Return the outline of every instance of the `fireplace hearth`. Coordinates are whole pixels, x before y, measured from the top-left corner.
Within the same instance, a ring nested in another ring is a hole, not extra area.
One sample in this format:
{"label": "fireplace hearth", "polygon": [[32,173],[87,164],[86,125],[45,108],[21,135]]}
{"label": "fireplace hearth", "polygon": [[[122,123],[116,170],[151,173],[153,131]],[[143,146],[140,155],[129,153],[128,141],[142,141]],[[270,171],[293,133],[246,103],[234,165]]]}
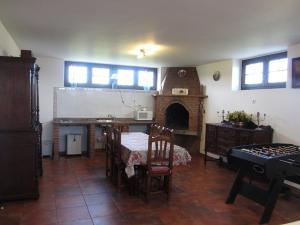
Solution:
{"label": "fireplace hearth", "polygon": [[188,130],[189,126],[189,113],[182,104],[178,103],[173,103],[167,107],[165,114],[165,126],[177,130]]}

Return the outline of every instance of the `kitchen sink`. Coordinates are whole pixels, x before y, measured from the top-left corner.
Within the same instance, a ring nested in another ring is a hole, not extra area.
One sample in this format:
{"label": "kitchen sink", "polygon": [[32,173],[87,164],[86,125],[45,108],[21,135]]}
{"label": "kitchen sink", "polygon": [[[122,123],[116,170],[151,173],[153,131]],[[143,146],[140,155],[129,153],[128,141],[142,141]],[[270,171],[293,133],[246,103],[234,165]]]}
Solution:
{"label": "kitchen sink", "polygon": [[111,119],[97,119],[96,121],[100,123],[111,123],[114,121]]}

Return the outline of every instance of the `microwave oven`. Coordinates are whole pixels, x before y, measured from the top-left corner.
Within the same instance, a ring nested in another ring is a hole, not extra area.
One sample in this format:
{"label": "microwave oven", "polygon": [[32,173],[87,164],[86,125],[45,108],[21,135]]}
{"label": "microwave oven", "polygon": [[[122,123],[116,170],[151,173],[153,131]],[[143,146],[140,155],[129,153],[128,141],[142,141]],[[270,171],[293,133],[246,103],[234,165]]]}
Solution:
{"label": "microwave oven", "polygon": [[138,111],[140,110],[134,112],[134,116],[135,120],[152,120],[153,118],[153,112],[151,111]]}

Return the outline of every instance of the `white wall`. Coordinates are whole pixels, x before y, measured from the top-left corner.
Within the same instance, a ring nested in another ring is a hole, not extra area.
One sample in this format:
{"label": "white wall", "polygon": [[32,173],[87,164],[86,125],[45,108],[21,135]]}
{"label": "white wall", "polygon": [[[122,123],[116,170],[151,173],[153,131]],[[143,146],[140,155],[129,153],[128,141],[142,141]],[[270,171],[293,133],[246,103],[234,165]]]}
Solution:
{"label": "white wall", "polygon": [[[271,125],[274,130],[273,142],[290,143],[300,145],[300,140],[299,136],[300,132],[300,119],[298,119],[300,112],[300,89],[294,89],[290,88],[290,75],[291,71],[289,71],[288,82],[287,88],[277,89],[249,90],[232,90],[232,74],[235,72],[233,68],[235,68],[236,62],[232,60],[228,60],[219,62],[203,65],[197,67],[200,81],[206,88],[206,93],[208,97],[205,102],[206,113],[204,116],[204,123],[209,122],[220,122],[222,119],[217,117],[217,111],[225,110],[226,111],[243,110],[249,113],[255,114],[257,112],[266,113],[267,117],[263,124]],[[294,46],[290,46],[288,50],[289,64],[292,57],[300,57],[300,45],[296,45]],[[219,81],[214,81],[212,77],[213,72],[217,70],[221,71],[221,77]],[[201,151],[204,151],[204,141],[201,141]],[[203,131],[202,140],[204,139],[205,135]]]}
{"label": "white wall", "polygon": [[20,56],[20,50],[19,48],[13,39],[4,26],[0,20],[0,55],[3,56]]}
{"label": "white wall", "polygon": [[40,57],[37,58],[37,64],[41,67],[40,71],[39,90],[40,117],[40,121],[43,125],[43,141],[48,141],[52,139],[52,131],[53,109],[53,101],[54,87],[62,87],[64,78],[63,79],[64,71],[64,61],[60,59]]}

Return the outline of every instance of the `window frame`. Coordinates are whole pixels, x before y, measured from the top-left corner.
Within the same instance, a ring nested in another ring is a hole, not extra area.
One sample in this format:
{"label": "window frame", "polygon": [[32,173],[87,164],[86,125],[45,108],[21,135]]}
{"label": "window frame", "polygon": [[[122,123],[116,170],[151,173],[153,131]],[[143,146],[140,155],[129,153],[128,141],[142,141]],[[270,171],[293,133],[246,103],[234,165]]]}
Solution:
{"label": "window frame", "polygon": [[[64,68],[64,87],[77,87],[96,88],[120,89],[121,89],[144,90],[144,86],[138,86],[138,71],[149,71],[153,72],[153,86],[148,90],[157,90],[157,74],[158,68],[148,67],[131,66],[123,65],[108,64],[94,63],[83,62],[71,61],[65,61]],[[116,85],[112,88],[112,85],[111,78],[108,85],[102,84],[96,84],[92,83],[92,68],[108,68],[110,72],[110,78],[112,74],[116,74],[119,69],[129,70],[133,70],[134,72],[134,84],[132,85]],[[87,83],[83,84],[76,84],[76,86],[68,81],[68,69],[70,65],[79,66],[86,66],[88,71],[87,76]]]}
{"label": "window frame", "polygon": [[[269,62],[273,60],[287,58],[287,52],[280,52],[282,53],[278,53],[259,57],[252,58],[250,59],[242,60],[241,82],[241,90],[262,89],[282,88],[286,88],[286,82],[282,82],[270,83],[268,82],[269,70]],[[263,82],[259,84],[245,84],[245,70],[246,66],[250,64],[258,63],[260,62],[264,63],[263,64]]]}

